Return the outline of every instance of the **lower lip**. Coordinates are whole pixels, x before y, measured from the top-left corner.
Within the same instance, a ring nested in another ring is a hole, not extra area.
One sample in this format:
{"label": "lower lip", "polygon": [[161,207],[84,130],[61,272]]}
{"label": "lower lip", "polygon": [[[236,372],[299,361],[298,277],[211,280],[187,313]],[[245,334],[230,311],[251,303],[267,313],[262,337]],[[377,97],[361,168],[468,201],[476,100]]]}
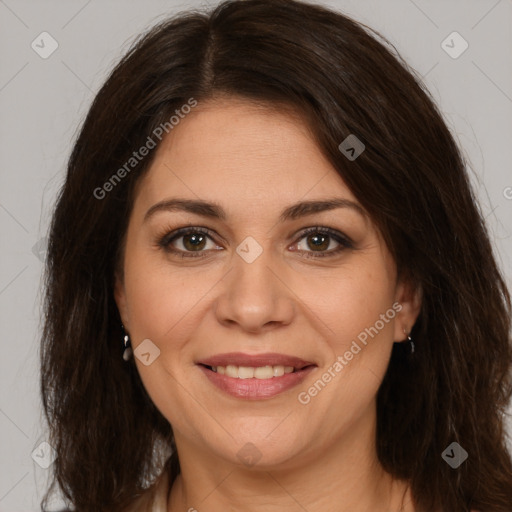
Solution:
{"label": "lower lip", "polygon": [[210,381],[212,383],[221,390],[233,397],[252,400],[271,398],[298,385],[314,370],[315,366],[311,366],[295,372],[290,373],[286,373],[282,376],[268,379],[260,379],[252,378],[246,379],[234,378],[219,374],[202,365],[198,365],[199,367]]}

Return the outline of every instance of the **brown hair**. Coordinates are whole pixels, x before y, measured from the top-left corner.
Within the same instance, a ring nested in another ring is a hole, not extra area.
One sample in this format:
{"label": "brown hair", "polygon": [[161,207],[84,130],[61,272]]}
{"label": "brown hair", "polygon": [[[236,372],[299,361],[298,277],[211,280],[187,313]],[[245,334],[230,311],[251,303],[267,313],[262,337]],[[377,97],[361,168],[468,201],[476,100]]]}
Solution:
{"label": "brown hair", "polygon": [[[166,466],[173,481],[180,469],[176,453],[166,460],[165,448],[173,444],[172,428],[147,395],[134,365],[123,362],[121,321],[113,297],[113,284],[134,197],[135,185],[151,163],[154,150],[99,200],[96,193],[164,121],[192,97],[199,102],[229,94],[270,106],[289,106],[302,113],[320,148],[380,229],[401,273],[422,289],[422,309],[411,334],[417,347],[413,357],[405,358],[403,342],[395,344],[388,370],[377,395],[377,449],[381,463],[390,474],[410,481],[413,499],[420,510],[511,512],[512,499],[512,462],[506,446],[504,416],[512,391],[510,322],[511,302],[465,170],[465,162],[427,89],[382,36],[354,20],[320,6],[292,0],[234,0],[222,2],[209,13],[188,11],[158,24],[139,38],[114,69],[95,98],[74,145],[51,224],[46,271],[45,324],[41,345],[41,393],[52,445],[57,450],[52,484],[41,505],[43,509],[56,482],[78,512],[120,511],[134,501]],[[455,470],[445,463],[440,454],[454,441],[469,453],[469,459]],[[367,146],[357,159],[349,162],[337,147],[351,133]]]}

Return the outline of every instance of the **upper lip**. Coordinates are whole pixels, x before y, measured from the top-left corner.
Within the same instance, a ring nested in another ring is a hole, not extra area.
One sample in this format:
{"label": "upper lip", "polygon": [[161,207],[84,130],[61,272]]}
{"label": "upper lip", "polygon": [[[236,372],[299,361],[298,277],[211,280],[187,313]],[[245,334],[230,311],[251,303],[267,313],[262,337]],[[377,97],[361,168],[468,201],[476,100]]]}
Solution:
{"label": "upper lip", "polygon": [[291,366],[297,369],[301,369],[307,366],[315,365],[315,363],[304,360],[298,357],[282,354],[274,353],[265,353],[252,355],[239,352],[219,354],[198,361],[197,364],[201,364],[207,366],[224,366],[231,365],[249,367],[278,366],[276,365]]}

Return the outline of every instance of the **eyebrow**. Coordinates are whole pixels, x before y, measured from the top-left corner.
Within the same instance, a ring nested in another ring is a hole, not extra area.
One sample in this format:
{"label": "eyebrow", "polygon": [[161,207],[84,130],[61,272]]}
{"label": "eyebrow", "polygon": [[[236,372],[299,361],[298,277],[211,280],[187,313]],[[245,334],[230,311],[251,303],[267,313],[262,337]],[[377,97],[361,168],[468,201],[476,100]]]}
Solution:
{"label": "eyebrow", "polygon": [[[226,220],[227,216],[225,211],[219,204],[202,200],[198,200],[175,198],[164,200],[155,204],[148,209],[144,217],[144,222],[158,212],[162,212],[183,211],[199,215],[204,217],[222,220]],[[366,219],[367,215],[366,211],[358,204],[350,200],[342,198],[330,198],[323,200],[317,200],[303,201],[292,205],[284,209],[279,217],[279,221],[295,220],[302,217],[317,213],[339,208],[349,208],[357,212]]]}

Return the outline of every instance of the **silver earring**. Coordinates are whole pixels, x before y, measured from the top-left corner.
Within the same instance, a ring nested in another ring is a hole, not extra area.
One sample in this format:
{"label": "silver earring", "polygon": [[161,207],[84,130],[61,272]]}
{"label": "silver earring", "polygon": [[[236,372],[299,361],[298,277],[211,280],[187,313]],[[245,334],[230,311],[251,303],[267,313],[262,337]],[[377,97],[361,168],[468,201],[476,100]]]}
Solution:
{"label": "silver earring", "polygon": [[124,334],[124,348],[123,357],[124,361],[128,361],[131,358],[132,354],[132,350],[129,337],[127,333],[125,332],[123,324],[122,327]]}
{"label": "silver earring", "polygon": [[404,333],[407,337],[408,342],[410,347],[410,354],[413,354],[415,351],[415,346],[413,341],[412,340],[412,339],[405,329],[403,329]]}

